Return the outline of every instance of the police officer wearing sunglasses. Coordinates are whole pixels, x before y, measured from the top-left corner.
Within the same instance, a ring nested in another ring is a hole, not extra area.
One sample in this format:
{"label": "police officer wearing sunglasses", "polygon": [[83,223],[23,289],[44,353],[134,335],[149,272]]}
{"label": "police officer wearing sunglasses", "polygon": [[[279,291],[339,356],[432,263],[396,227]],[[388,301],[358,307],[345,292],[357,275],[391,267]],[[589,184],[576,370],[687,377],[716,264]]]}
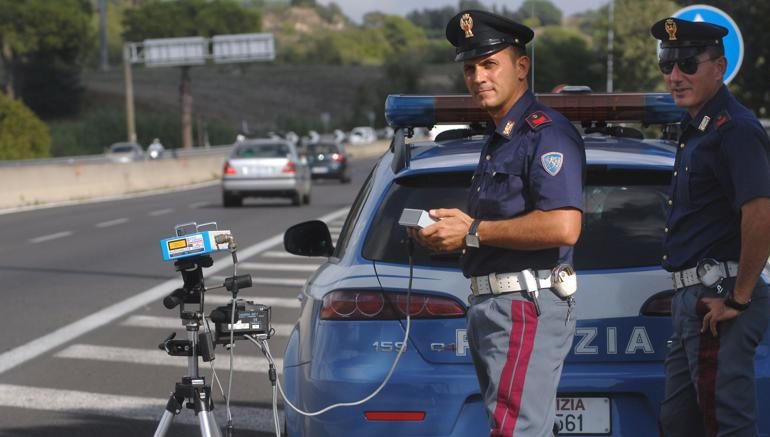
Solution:
{"label": "police officer wearing sunglasses", "polygon": [[692,22],[674,18],[666,18],[652,25],[651,34],[660,41],[659,66],[676,105],[687,110],[681,126],[673,175],[662,265],[672,273],[675,290],[672,306],[673,335],[665,365],[666,377],[665,396],[661,409],[661,428],[664,436],[757,436],[754,360],[755,350],[767,330],[770,311],[767,286],[760,277],[770,252],[770,140],[755,116],[732,96],[722,81],[727,66],[722,39],[729,32],[724,27],[702,22]]}

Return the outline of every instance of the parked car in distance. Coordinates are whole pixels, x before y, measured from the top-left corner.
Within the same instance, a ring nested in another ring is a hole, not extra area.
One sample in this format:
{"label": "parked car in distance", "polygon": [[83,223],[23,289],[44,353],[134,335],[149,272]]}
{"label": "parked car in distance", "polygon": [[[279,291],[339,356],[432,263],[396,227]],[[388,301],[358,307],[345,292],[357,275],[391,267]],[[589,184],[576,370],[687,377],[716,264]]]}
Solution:
{"label": "parked car in distance", "polygon": [[312,179],[337,179],[343,183],[348,183],[351,179],[349,173],[347,158],[343,145],[338,142],[316,142],[306,144],[304,148],[306,153],[308,164],[311,170]]}
{"label": "parked car in distance", "polygon": [[351,131],[348,138],[348,142],[352,144],[367,144],[373,142],[377,139],[376,131],[372,127],[364,126],[360,126],[358,127],[354,127]]}
{"label": "parked car in distance", "polygon": [[144,153],[142,148],[139,144],[128,142],[118,142],[112,144],[107,152],[107,156],[112,162],[125,163],[142,160],[144,157]]}
{"label": "parked car in distance", "polygon": [[305,159],[301,158],[295,144],[286,140],[266,139],[248,139],[236,143],[224,165],[222,179],[222,198],[224,207],[241,206],[244,197],[287,197],[296,206],[309,203],[311,194],[311,181],[310,170]]}

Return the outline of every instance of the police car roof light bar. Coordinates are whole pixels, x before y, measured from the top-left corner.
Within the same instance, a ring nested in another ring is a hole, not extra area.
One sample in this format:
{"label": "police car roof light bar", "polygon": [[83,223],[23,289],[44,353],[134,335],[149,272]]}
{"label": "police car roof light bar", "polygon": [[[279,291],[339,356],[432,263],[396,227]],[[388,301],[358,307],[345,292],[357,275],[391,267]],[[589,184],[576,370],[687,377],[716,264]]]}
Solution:
{"label": "police car roof light bar", "polygon": [[[645,125],[675,123],[680,121],[684,113],[681,108],[676,107],[669,93],[582,93],[580,94],[536,94],[537,99],[544,104],[558,111],[574,122],[600,122],[613,121],[640,122]],[[488,115],[475,104],[470,96],[462,95],[430,96],[406,95],[389,95],[385,104],[385,116],[388,123],[393,129],[412,127],[431,127],[438,124],[468,123],[489,121]]]}

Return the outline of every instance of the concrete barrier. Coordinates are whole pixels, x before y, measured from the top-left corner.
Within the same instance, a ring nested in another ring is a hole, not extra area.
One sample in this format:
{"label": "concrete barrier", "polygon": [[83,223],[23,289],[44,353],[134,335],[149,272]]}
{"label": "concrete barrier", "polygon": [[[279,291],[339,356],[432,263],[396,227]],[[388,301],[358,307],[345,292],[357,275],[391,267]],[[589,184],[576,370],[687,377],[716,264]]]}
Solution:
{"label": "concrete barrier", "polygon": [[[183,187],[189,185],[218,181],[221,177],[224,159],[229,150],[223,148],[221,153],[193,156],[187,156],[174,159],[151,160],[127,163],[101,163],[45,164],[30,166],[9,166],[0,168],[0,210],[56,203],[79,201],[128,194]],[[387,148],[389,143],[385,140],[365,145],[349,145],[345,148],[353,160],[380,156]]]}

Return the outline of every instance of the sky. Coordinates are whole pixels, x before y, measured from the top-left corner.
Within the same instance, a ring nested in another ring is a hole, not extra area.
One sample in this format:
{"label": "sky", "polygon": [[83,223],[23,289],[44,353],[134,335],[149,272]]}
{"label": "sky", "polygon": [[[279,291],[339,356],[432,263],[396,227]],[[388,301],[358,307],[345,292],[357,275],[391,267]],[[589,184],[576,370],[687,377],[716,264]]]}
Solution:
{"label": "sky", "polygon": [[[339,5],[347,16],[360,24],[364,14],[371,11],[376,11],[403,16],[414,10],[431,9],[447,6],[457,7],[459,0],[340,0],[318,0],[318,3],[326,5],[333,1]],[[607,0],[550,0],[554,5],[560,9],[565,16],[591,9],[596,9],[610,2]],[[490,7],[494,5],[500,6],[504,5],[511,10],[517,10],[524,0],[510,0],[506,1],[492,0],[481,0],[482,4]]]}

